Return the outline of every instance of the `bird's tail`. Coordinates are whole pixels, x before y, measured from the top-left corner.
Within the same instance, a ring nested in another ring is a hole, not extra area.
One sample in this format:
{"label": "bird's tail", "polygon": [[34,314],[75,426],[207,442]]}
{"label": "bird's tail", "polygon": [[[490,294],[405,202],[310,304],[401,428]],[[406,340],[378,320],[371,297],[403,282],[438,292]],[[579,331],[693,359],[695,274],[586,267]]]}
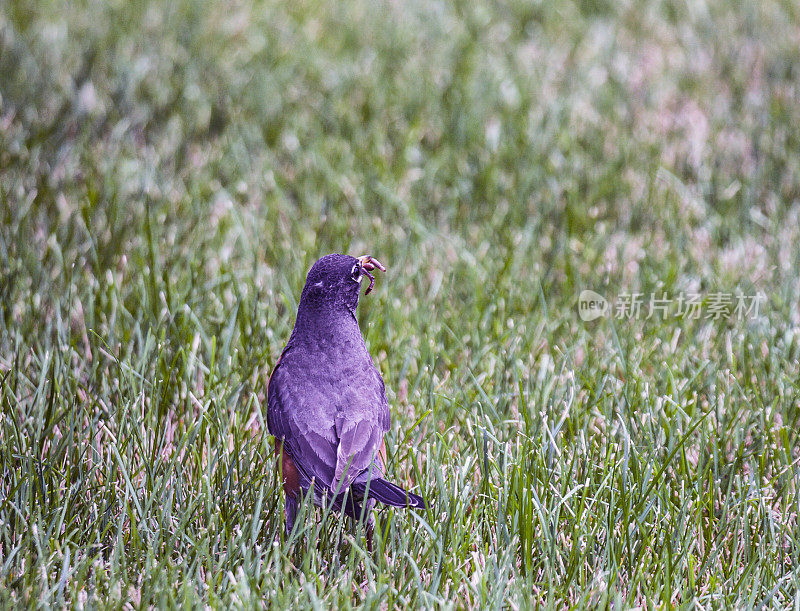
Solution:
{"label": "bird's tail", "polygon": [[350,486],[357,494],[362,495],[367,494],[368,498],[371,498],[391,506],[417,508],[426,509],[426,502],[421,496],[408,492],[400,487],[384,479],[375,478],[366,483],[355,483]]}

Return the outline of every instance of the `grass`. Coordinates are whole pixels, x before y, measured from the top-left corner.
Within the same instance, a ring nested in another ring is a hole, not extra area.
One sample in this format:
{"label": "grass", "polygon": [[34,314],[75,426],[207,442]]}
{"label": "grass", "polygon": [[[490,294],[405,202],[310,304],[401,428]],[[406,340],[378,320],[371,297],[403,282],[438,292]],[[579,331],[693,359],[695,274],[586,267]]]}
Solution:
{"label": "grass", "polygon": [[[204,2],[6,1],[0,13],[0,606],[40,606],[512,607],[795,607],[800,606],[800,313],[800,12],[793,1],[686,3],[677,0],[438,3]],[[317,511],[289,541],[282,534],[282,499],[264,419],[266,379],[289,335],[305,272],[317,257],[329,252],[375,255],[390,268],[360,305],[361,329],[387,385],[394,423],[387,440],[392,478],[429,499],[427,512],[382,509],[374,555],[348,523]],[[699,293],[707,309],[715,292],[765,295],[759,316],[691,319],[672,315],[582,322],[576,296],[588,287],[615,301],[624,293]]]}

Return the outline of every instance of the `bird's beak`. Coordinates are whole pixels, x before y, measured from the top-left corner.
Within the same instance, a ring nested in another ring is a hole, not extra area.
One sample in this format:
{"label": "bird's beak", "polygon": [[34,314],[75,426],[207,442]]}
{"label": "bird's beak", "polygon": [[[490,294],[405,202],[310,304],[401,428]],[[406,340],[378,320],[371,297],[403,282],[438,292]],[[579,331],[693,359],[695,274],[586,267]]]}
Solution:
{"label": "bird's beak", "polygon": [[365,255],[358,258],[358,259],[361,264],[363,273],[370,278],[370,282],[369,286],[365,292],[365,295],[370,293],[374,285],[375,279],[370,272],[378,269],[384,272],[387,270],[378,260],[373,257],[368,255]]}

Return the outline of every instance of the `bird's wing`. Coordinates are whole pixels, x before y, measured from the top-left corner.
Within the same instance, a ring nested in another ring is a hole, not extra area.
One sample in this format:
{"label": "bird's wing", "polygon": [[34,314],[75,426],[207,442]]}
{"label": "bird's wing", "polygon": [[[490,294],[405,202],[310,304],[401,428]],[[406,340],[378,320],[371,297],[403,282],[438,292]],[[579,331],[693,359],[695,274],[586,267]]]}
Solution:
{"label": "bird's wing", "polygon": [[370,366],[368,374],[362,377],[358,383],[343,389],[341,400],[344,407],[337,415],[335,423],[339,442],[336,451],[336,464],[332,486],[333,490],[346,490],[360,474],[368,470],[378,477],[382,474],[378,454],[382,446],[384,434],[390,427],[390,414],[383,381],[378,370]]}
{"label": "bird's wing", "polygon": [[270,378],[268,389],[267,423],[270,434],[283,441],[284,450],[288,452],[304,478],[309,482],[313,479],[327,487],[332,485],[337,457],[337,448],[338,442],[332,414],[327,414],[324,397],[318,395],[318,390],[306,380],[299,379],[279,362]]}

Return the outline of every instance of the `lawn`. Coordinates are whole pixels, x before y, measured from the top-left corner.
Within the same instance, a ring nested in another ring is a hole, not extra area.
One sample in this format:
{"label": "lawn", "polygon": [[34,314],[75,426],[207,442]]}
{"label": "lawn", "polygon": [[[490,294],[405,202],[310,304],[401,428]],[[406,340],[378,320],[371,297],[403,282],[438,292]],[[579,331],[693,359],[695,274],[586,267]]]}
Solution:
{"label": "lawn", "polygon": [[[0,606],[423,607],[795,607],[800,601],[800,12],[794,0],[708,2],[591,0],[439,2],[110,1],[6,0],[0,4]],[[393,421],[387,440],[390,479],[427,498],[428,510],[381,509],[373,554],[349,522],[306,506],[300,529],[283,535],[283,496],[266,427],[266,383],[292,327],[306,272],[326,252],[374,255],[389,268],[359,307],[360,328],[386,383]],[[583,321],[578,297],[586,289],[608,300],[604,317]]]}

